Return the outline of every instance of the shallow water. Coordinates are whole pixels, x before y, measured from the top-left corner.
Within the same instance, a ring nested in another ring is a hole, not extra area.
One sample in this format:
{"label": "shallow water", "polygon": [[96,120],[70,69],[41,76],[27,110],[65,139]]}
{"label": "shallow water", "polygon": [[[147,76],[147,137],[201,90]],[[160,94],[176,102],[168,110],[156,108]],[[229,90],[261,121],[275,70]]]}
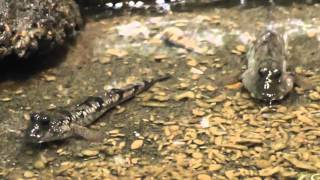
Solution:
{"label": "shallow water", "polygon": [[[239,45],[248,49],[248,45],[266,26],[271,24],[281,33],[288,37],[288,48],[291,55],[288,63],[289,69],[308,76],[316,86],[319,81],[320,53],[319,49],[320,33],[319,4],[280,4],[273,13],[275,18],[273,22],[267,22],[267,7],[253,4],[248,8],[242,8],[233,4],[185,6],[187,12],[142,15],[138,13],[101,18],[107,15],[88,16],[86,25],[75,41],[67,47],[58,50],[50,55],[39,57],[33,61],[18,65],[28,68],[11,68],[17,63],[7,63],[3,66],[0,97],[1,140],[0,147],[0,177],[6,179],[28,178],[43,179],[82,177],[121,179],[146,178],[157,177],[161,179],[200,178],[226,179],[239,178],[258,178],[266,177],[273,179],[291,177],[295,178],[304,173],[315,173],[320,171],[319,136],[319,109],[320,89],[317,85],[312,91],[303,91],[297,88],[284,100],[271,107],[260,102],[253,100],[232,75],[237,70],[245,70],[245,56]],[[97,92],[110,87],[119,87],[148,78],[153,77],[160,73],[170,73],[174,76],[170,80],[156,84],[153,88],[134,99],[107,113],[93,124],[91,128],[106,132],[104,143],[92,143],[77,137],[60,142],[32,146],[24,144],[22,136],[29,119],[28,113],[76,103]],[[200,47],[206,50],[201,54],[167,44],[155,37],[169,27],[178,27]],[[143,140],[143,145],[134,151],[131,146],[138,139]],[[179,95],[187,92],[188,98],[179,99]]]}

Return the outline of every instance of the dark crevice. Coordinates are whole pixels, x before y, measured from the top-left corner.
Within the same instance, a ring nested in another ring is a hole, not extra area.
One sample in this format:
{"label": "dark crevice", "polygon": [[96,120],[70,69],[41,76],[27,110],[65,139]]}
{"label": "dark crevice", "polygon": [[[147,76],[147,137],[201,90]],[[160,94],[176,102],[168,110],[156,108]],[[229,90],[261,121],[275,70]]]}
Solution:
{"label": "dark crevice", "polygon": [[26,80],[30,78],[34,75],[42,71],[56,66],[63,62],[67,53],[68,49],[68,45],[66,45],[54,49],[54,50],[49,53],[41,54],[35,54],[28,58],[22,59],[20,59],[13,55],[9,56],[1,61],[0,62],[0,82],[11,80],[16,81],[22,81]]}

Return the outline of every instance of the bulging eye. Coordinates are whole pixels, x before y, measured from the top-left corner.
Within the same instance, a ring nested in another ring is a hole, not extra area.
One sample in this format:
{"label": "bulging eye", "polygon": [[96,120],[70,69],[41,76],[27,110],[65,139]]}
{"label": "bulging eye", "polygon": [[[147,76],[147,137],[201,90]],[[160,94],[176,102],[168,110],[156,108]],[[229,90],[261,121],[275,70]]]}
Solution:
{"label": "bulging eye", "polygon": [[41,121],[40,121],[42,126],[48,126],[50,122],[49,118],[46,116],[42,116]]}
{"label": "bulging eye", "polygon": [[274,76],[274,77],[279,78],[280,78],[281,74],[282,74],[280,70],[281,69],[277,69],[277,68],[273,70],[272,73]]}
{"label": "bulging eye", "polygon": [[41,117],[39,113],[31,113],[30,116],[30,120],[33,122],[37,122],[41,120]]}
{"label": "bulging eye", "polygon": [[30,114],[30,116],[31,119],[30,120],[35,123],[40,123],[41,125],[45,125],[49,124],[50,121],[48,116],[44,115],[40,113],[34,113]]}
{"label": "bulging eye", "polygon": [[261,76],[266,76],[268,74],[269,70],[268,68],[264,67],[263,68],[259,68],[259,71],[258,71]]}
{"label": "bulging eye", "polygon": [[49,121],[41,121],[41,125],[44,127],[50,126],[49,125]]}

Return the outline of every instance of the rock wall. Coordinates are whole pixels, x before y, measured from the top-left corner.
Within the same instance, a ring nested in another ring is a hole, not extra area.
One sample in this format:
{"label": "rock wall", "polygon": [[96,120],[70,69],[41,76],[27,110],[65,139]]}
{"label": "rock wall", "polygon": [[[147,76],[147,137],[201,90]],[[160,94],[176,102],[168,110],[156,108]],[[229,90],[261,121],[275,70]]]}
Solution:
{"label": "rock wall", "polygon": [[63,43],[68,37],[72,37],[82,24],[82,20],[80,14],[78,6],[73,0],[0,0],[0,60],[9,55],[14,55],[20,58],[24,58],[37,51],[42,52],[57,46],[58,45]]}

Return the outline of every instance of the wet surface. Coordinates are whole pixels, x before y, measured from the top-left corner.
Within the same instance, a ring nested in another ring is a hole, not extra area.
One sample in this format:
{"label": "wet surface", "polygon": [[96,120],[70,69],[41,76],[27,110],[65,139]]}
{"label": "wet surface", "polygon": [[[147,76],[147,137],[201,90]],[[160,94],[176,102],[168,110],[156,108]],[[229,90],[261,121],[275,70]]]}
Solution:
{"label": "wet surface", "polygon": [[[148,178],[157,176],[161,179],[180,178],[216,179],[251,178],[261,179],[267,177],[274,179],[289,177],[297,177],[302,173],[315,173],[320,171],[319,137],[320,109],[319,63],[320,53],[319,49],[320,32],[319,5],[297,5],[280,6],[273,12],[276,18],[273,25],[277,30],[288,37],[288,48],[291,54],[288,64],[290,70],[308,78],[316,87],[309,92],[297,86],[286,99],[271,106],[253,100],[233,75],[235,71],[242,71],[246,68],[245,53],[249,44],[266,26],[267,9],[263,6],[242,9],[237,6],[197,9],[193,11],[154,16],[135,15],[114,17],[105,19],[87,19],[87,24],[75,42],[67,48],[58,50],[50,56],[40,57],[20,65],[32,70],[13,68],[14,62],[4,63],[1,75],[0,138],[0,177],[7,179],[44,177],[48,179],[53,178],[79,177],[114,178]],[[38,145],[28,145],[23,142],[23,132],[29,120],[29,113],[74,104],[97,92],[110,87],[120,87],[150,77],[155,77],[159,73],[172,73],[173,79],[157,84],[147,92],[107,113],[89,128],[105,132],[105,139],[103,143],[89,142],[80,138],[71,138],[61,142]],[[175,44],[167,44],[160,37],[170,26],[182,29],[183,36],[193,39],[187,43],[194,43],[189,50]],[[42,59],[47,59],[45,64],[34,65]],[[194,51],[193,47],[199,47],[201,51]]]}

